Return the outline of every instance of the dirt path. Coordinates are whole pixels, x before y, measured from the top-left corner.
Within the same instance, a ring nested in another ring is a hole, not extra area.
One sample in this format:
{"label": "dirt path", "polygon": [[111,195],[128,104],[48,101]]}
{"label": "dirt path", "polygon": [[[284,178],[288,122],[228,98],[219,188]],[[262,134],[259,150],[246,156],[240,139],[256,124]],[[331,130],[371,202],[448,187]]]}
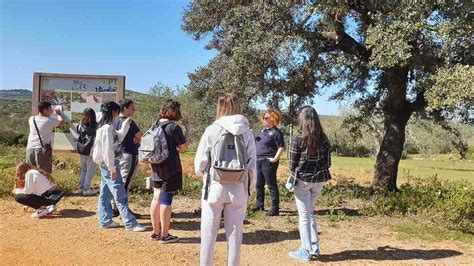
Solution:
{"label": "dirt path", "polygon": [[[1,265],[24,264],[48,264],[53,265],[84,264],[197,265],[199,260],[199,219],[194,212],[200,206],[198,201],[178,197],[175,202],[172,232],[181,238],[180,243],[164,245],[148,240],[149,232],[143,233],[125,232],[123,228],[103,230],[99,228],[95,213],[97,200],[95,197],[69,197],[60,203],[54,215],[44,219],[34,220],[29,217],[29,213],[24,213],[21,206],[10,200],[0,200]],[[455,241],[446,241],[433,243],[416,240],[401,240],[386,226],[382,218],[359,218],[334,224],[326,217],[319,217],[322,255],[319,260],[311,263],[362,264],[373,263],[408,264],[473,264],[474,253],[472,245]],[[299,247],[299,234],[297,230],[297,216],[289,204],[281,217],[254,219],[246,222],[242,255],[242,265],[294,265],[303,264],[288,258],[287,253]],[[216,265],[225,265],[226,255],[225,235],[221,228],[216,249]],[[152,227],[148,216],[139,221],[143,224]],[[147,213],[146,208],[136,208],[142,213]]]}

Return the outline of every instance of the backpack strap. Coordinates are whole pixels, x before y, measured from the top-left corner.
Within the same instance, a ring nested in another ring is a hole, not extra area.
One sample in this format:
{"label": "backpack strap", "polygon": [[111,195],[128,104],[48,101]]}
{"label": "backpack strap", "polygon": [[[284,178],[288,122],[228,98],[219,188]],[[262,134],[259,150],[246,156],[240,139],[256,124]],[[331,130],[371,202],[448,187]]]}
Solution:
{"label": "backpack strap", "polygon": [[[214,147],[217,143],[219,140],[219,138],[216,138],[216,139],[212,145],[211,149],[208,153],[207,151],[208,162],[206,168],[206,181],[204,193],[204,198],[202,199],[206,200],[208,199],[210,183],[211,183],[211,177],[210,173],[212,162],[212,158],[211,154]],[[212,123],[216,125],[220,128],[218,135],[219,136],[221,135],[223,131],[227,131],[222,126],[216,123]]]}
{"label": "backpack strap", "polygon": [[208,199],[210,183],[211,182],[210,171],[212,162],[211,161],[211,151],[209,151],[208,153],[207,151],[208,161],[206,168],[206,181],[204,193],[204,200],[206,200]]}

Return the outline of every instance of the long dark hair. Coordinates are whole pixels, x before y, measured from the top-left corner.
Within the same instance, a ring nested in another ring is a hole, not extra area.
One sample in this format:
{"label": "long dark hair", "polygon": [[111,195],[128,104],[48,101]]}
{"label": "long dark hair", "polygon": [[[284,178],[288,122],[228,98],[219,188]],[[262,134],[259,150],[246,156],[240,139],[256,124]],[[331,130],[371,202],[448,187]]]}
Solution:
{"label": "long dark hair", "polygon": [[325,141],[326,137],[323,130],[319,117],[316,111],[313,107],[309,106],[303,106],[300,111],[298,117],[299,130],[304,143],[306,144],[308,150],[307,150],[309,154],[314,154],[317,148],[323,145]]}
{"label": "long dark hair", "polygon": [[118,104],[112,101],[101,104],[101,108],[102,116],[100,122],[99,121],[99,126],[103,126],[103,125],[112,123],[113,121],[113,113],[116,112],[118,113],[120,110],[120,108]]}
{"label": "long dark hair", "polygon": [[83,112],[83,113],[87,119],[87,120],[83,118],[81,122],[84,125],[89,127],[93,129],[95,129],[97,128],[97,124],[95,111],[91,108],[85,108]]}

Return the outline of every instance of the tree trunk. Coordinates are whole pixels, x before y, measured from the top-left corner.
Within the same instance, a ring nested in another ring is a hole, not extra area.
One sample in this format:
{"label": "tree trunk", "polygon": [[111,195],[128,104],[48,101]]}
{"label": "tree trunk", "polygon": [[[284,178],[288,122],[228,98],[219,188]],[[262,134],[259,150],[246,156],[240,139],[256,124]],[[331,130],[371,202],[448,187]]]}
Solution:
{"label": "tree trunk", "polygon": [[407,123],[412,113],[410,106],[406,98],[407,90],[407,78],[408,70],[404,69],[387,69],[384,74],[384,78],[387,89],[387,95],[383,104],[384,118],[384,130],[383,137],[379,151],[377,155],[375,169],[374,178],[372,184],[372,189],[376,192],[385,193],[397,190],[397,177],[399,164],[402,154],[405,141],[405,131]]}
{"label": "tree trunk", "polygon": [[405,130],[408,120],[404,116],[400,115],[401,116],[386,116],[384,124],[385,129],[383,138],[376,161],[374,178],[372,185],[373,189],[381,192],[394,191],[398,188],[396,186],[399,162],[401,158],[405,141]]}

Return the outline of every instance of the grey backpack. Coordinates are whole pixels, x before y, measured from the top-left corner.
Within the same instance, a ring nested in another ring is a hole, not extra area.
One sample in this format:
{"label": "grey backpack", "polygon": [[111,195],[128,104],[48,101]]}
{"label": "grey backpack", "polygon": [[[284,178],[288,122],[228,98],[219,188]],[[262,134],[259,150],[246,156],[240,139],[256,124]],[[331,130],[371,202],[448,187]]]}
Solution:
{"label": "grey backpack", "polygon": [[142,137],[140,146],[138,150],[139,154],[139,161],[142,162],[155,164],[159,164],[168,158],[169,154],[168,146],[165,133],[163,127],[171,122],[165,122],[160,124],[157,120],[157,123],[150,128]]}
{"label": "grey backpack", "polygon": [[207,197],[209,186],[211,180],[217,181],[224,184],[233,184],[242,183],[249,180],[249,172],[248,167],[249,159],[247,155],[242,135],[235,135],[221,127],[221,129],[214,143],[208,156],[207,183],[206,181],[205,200]]}

